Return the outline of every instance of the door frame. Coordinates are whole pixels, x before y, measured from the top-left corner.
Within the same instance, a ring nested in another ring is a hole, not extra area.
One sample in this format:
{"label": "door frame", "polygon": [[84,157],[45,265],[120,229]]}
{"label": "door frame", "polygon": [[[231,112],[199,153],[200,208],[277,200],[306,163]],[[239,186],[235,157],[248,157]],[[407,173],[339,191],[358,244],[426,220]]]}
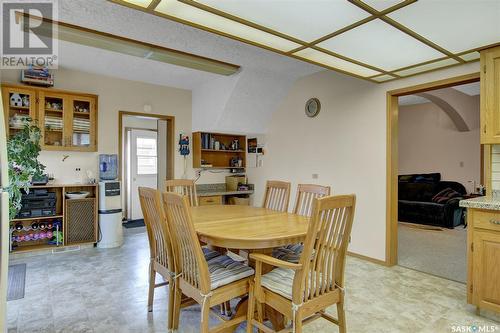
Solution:
{"label": "door frame", "polygon": [[[119,128],[118,135],[118,158],[120,165],[119,164],[118,180],[123,181],[123,177],[122,170],[124,169],[122,166],[124,156],[122,152],[124,140],[123,135],[123,118],[126,116],[147,117],[159,120],[165,120],[167,124],[166,143],[167,141],[167,168],[166,179],[174,179],[174,161],[175,155],[174,151],[175,139],[175,117],[171,116],[127,111],[118,111],[118,124]],[[128,208],[127,197],[125,197],[125,205],[124,210],[126,216]]]}
{"label": "door frame", "polygon": [[[130,219],[129,208],[129,195],[132,193],[129,193],[129,185],[130,179],[127,178],[128,168],[129,170],[129,165],[124,162],[127,158],[131,158],[125,153],[123,157],[124,161],[120,161],[120,163],[123,163],[123,168],[119,169],[124,171],[124,174],[122,182],[122,191],[125,196],[124,207],[123,211],[125,217]],[[129,132],[133,130],[138,130],[156,132],[158,137],[158,130],[144,128],[134,127],[124,127],[124,144],[123,149],[124,147],[125,152],[130,144],[127,138]],[[158,189],[158,183],[157,186]]]}
{"label": "door frame", "polygon": [[[433,90],[445,88],[458,85],[480,81],[480,72],[468,74],[431,82],[394,90],[387,91],[386,95],[387,101],[387,144],[386,148],[387,152],[386,167],[386,265],[391,266],[396,265],[398,261],[398,156],[399,114],[398,97]],[[489,190],[491,181],[491,167],[489,162],[491,147],[490,145],[483,145],[482,154],[483,158],[482,163],[482,169],[485,185]]]}

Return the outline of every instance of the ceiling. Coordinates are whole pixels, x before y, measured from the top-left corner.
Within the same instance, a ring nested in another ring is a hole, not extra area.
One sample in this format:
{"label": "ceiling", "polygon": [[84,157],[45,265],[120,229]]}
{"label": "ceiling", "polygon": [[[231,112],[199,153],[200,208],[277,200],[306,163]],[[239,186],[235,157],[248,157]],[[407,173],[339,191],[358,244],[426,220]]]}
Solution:
{"label": "ceiling", "polygon": [[343,0],[328,1],[324,0],[241,0],[237,1],[205,0],[109,0],[120,4],[277,52],[281,54],[374,82],[385,82],[434,70],[479,60],[478,49],[500,43],[500,1],[494,0]]}

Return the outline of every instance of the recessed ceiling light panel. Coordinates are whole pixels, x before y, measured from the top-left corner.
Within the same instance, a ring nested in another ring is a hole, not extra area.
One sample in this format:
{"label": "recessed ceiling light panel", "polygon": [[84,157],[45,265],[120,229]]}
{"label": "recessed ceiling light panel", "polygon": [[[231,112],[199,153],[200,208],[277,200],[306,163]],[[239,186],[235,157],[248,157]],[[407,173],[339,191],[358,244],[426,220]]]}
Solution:
{"label": "recessed ceiling light panel", "polygon": [[377,19],[348,31],[318,44],[318,46],[364,63],[386,70],[391,70],[434,59],[439,58],[445,55],[413,38],[397,29],[382,21]]}
{"label": "recessed ceiling light panel", "polygon": [[146,8],[151,4],[152,0],[122,0],[124,1],[133,5],[134,5]]}
{"label": "recessed ceiling light panel", "polygon": [[458,64],[458,61],[448,58],[449,59],[445,59],[430,63],[419,66],[414,67],[395,72],[396,75],[403,76],[407,76],[432,70],[453,65]]}
{"label": "recessed ceiling light panel", "polygon": [[305,1],[287,0],[244,0],[232,1],[210,0],[196,0],[196,1],[221,11],[246,20],[259,25],[299,39],[303,41],[309,42],[329,34],[353,23],[361,20],[369,16],[367,12],[347,1],[336,1],[314,0]]}
{"label": "recessed ceiling light panel", "polygon": [[455,0],[451,1],[439,0],[420,0],[415,3],[387,15],[388,16],[435,43],[452,52],[457,53],[475,48],[500,42],[500,1],[496,0]]}
{"label": "recessed ceiling light panel", "polygon": [[382,11],[400,3],[404,1],[400,0],[363,0],[363,2],[375,9],[379,11]]}
{"label": "recessed ceiling light panel", "polygon": [[226,18],[200,9],[190,5],[174,0],[162,0],[155,10],[160,13],[182,20],[186,21],[226,34],[268,47],[282,51],[289,51],[300,46],[299,44],[248,26]]}
{"label": "recessed ceiling light panel", "polygon": [[319,51],[309,48],[293,53],[298,57],[306,59],[322,65],[335,68],[355,74],[364,77],[373,76],[381,73],[377,71],[355,64]]}

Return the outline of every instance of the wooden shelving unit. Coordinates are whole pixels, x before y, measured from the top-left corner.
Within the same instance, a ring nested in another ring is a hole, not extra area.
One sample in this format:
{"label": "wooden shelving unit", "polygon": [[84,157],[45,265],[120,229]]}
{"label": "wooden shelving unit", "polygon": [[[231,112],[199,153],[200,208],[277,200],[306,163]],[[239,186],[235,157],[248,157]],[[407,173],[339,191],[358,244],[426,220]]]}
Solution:
{"label": "wooden shelving unit", "polygon": [[[58,220],[62,222],[63,242],[59,247],[84,243],[96,243],[98,235],[98,225],[97,227],[98,213],[97,207],[98,199],[98,192],[96,184],[51,184],[40,186],[33,186],[32,189],[47,189],[48,191],[56,193],[56,215],[25,218],[15,218],[10,221],[10,225],[13,229],[16,224],[23,224],[25,230],[18,231],[13,230],[12,235],[14,236],[34,234],[42,231],[29,229],[31,225],[36,222],[43,223],[50,223]],[[91,207],[89,211],[80,211],[77,213],[85,215],[88,222],[85,226],[80,220],[78,225],[71,225],[67,209],[69,203],[75,203],[84,200],[92,204],[85,207]],[[16,242],[16,246],[12,252],[14,253],[30,251],[45,250],[57,247],[56,245],[48,244],[49,239],[37,239],[28,241]],[[87,191],[91,194],[85,199],[67,199],[64,193],[72,191]],[[84,234],[89,235],[89,229],[93,233],[83,241],[72,241],[67,239],[69,230],[76,231],[76,234]]]}
{"label": "wooden shelving unit", "polygon": [[[2,84],[2,93],[5,112],[5,121],[8,135],[12,135],[19,129],[11,125],[13,119],[27,116],[38,120],[38,124],[42,132],[41,146],[43,150],[70,151],[82,151],[93,152],[97,151],[97,114],[98,96],[89,94],[66,91],[49,88],[22,86]],[[13,95],[17,99],[18,94],[22,100],[20,106],[13,106],[10,100]]]}
{"label": "wooden shelving unit", "polygon": [[[195,132],[193,135],[193,168],[200,168],[227,169],[242,169],[246,168],[246,136],[235,134],[204,132]],[[231,165],[231,160],[235,160],[241,160],[241,166]],[[238,149],[231,149],[233,140],[238,140]],[[219,149],[215,149],[216,143],[217,141]],[[209,138],[207,143],[207,137]]]}

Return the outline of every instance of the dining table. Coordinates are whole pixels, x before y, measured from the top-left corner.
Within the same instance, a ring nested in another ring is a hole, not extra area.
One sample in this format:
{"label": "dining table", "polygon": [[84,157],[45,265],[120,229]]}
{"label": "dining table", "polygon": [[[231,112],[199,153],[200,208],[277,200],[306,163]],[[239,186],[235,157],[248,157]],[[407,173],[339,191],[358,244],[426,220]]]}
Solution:
{"label": "dining table", "polygon": [[[208,205],[191,207],[191,216],[200,241],[214,247],[236,250],[243,250],[248,253],[260,253],[271,254],[273,249],[277,247],[303,242],[306,236],[310,218],[300,215],[263,208],[240,205]],[[271,308],[267,308],[266,313],[276,331],[285,327],[285,320],[283,316]],[[236,308],[236,316],[247,313],[247,299],[241,299]],[[224,332],[232,332],[238,327],[231,327]],[[269,267],[263,267],[263,271],[273,269]],[[253,265],[252,260],[248,264]]]}

